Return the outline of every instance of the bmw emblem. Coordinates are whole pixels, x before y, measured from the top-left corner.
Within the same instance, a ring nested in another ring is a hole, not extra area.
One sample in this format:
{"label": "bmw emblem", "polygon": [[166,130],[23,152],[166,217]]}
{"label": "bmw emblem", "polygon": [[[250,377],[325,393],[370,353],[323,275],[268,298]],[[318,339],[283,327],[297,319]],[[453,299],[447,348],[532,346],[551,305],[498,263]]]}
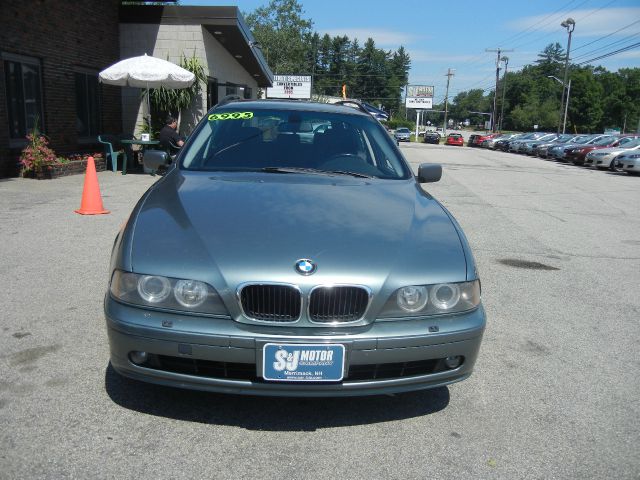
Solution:
{"label": "bmw emblem", "polygon": [[314,262],[309,259],[301,259],[295,262],[295,269],[299,274],[304,275],[310,275],[316,272],[317,267]]}

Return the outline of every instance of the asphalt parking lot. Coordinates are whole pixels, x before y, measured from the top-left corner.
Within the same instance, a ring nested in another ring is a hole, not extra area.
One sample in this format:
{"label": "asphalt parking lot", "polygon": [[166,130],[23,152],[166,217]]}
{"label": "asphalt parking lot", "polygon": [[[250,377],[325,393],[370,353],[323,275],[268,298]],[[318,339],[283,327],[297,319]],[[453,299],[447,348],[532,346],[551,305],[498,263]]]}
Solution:
{"label": "asphalt parking lot", "polygon": [[140,196],[158,177],[103,172],[98,175],[107,215],[83,217],[72,212],[80,206],[83,177],[77,176],[48,181],[17,179],[0,180],[0,253],[2,257],[0,347],[0,478],[312,478],[507,478],[595,478],[638,479],[640,472],[637,444],[640,440],[639,322],[640,314],[640,178],[618,173],[596,171],[499,152],[439,145],[403,144],[400,148],[414,167],[425,161],[443,163],[443,181],[425,187],[455,215],[468,236],[480,270],[488,325],[474,375],[467,381],[444,388],[390,397],[331,399],[286,399],[227,396],[158,387],[122,379],[109,367],[107,340],[102,311],[110,250],[115,234]]}

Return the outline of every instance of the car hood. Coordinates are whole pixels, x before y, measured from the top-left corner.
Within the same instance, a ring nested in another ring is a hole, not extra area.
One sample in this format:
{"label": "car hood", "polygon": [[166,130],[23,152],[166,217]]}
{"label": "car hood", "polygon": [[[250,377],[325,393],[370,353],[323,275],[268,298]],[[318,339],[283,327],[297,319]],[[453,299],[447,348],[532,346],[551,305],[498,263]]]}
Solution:
{"label": "car hood", "polygon": [[[374,290],[415,284],[464,281],[468,274],[461,234],[443,207],[412,180],[363,179],[341,176],[251,173],[185,172],[174,170],[153,187],[138,207],[130,234],[130,266],[132,271],[208,281],[218,289],[233,291],[243,282],[283,282],[304,285],[335,283],[350,283],[367,285]],[[310,277],[300,276],[293,267],[297,259],[312,259],[317,265],[317,272]]]}
{"label": "car hood", "polygon": [[638,147],[628,147],[630,148],[622,147],[609,147],[605,148],[597,149],[597,152],[605,154],[616,153],[620,154],[620,153],[632,151],[638,149]]}

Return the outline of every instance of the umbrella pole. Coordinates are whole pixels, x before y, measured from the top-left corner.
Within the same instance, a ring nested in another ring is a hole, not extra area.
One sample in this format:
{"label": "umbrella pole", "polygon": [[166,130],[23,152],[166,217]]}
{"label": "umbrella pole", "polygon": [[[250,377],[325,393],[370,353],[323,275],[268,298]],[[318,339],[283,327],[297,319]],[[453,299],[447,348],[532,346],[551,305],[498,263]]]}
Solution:
{"label": "umbrella pole", "polygon": [[149,90],[148,86],[148,82],[147,85],[146,93],[147,107],[147,120],[148,130],[151,136],[152,131],[151,124],[150,99]]}

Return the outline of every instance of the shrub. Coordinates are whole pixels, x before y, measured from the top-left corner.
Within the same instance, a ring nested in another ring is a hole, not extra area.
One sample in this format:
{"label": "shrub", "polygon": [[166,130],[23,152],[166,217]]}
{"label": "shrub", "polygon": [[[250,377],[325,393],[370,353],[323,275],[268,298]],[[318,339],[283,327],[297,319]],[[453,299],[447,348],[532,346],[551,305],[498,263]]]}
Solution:
{"label": "shrub", "polygon": [[22,151],[20,157],[21,175],[26,176],[30,174],[40,174],[46,170],[51,166],[56,165],[60,163],[54,151],[48,146],[48,142],[46,138],[38,133],[35,128],[33,132],[27,135],[28,145]]}
{"label": "shrub", "polygon": [[394,129],[398,128],[403,127],[409,128],[411,130],[415,129],[415,122],[413,122],[403,119],[397,119],[395,118],[388,121],[387,120],[387,125],[390,129]]}

